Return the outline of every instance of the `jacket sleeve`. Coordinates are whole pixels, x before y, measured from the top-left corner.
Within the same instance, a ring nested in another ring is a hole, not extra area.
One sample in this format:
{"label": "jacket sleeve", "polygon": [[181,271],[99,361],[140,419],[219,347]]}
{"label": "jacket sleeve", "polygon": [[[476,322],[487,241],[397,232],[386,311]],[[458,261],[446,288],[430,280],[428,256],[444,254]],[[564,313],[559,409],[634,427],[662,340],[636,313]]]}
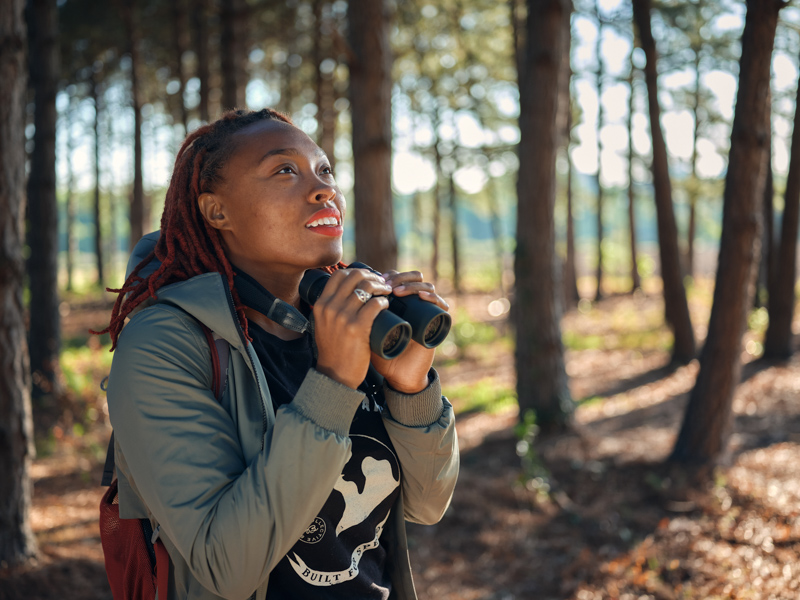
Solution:
{"label": "jacket sleeve", "polygon": [[442,395],[438,374],[431,368],[428,387],[418,394],[406,395],[385,386],[384,391],[388,413],[384,417],[384,423],[397,453],[402,467],[402,490],[406,519],[413,522],[428,525],[436,523],[441,519],[450,503],[459,471],[459,454],[453,407]]}
{"label": "jacket sleeve", "polygon": [[212,592],[227,598],[246,598],[257,588],[310,524],[329,495],[352,451],[347,430],[364,395],[310,370],[293,402],[277,410],[275,425],[265,439],[263,451],[247,465],[243,455],[235,422],[210,391],[210,350],[198,323],[180,310],[158,304],[137,314],[121,333],[113,362],[108,387],[109,411],[115,434],[138,493],[197,579]]}

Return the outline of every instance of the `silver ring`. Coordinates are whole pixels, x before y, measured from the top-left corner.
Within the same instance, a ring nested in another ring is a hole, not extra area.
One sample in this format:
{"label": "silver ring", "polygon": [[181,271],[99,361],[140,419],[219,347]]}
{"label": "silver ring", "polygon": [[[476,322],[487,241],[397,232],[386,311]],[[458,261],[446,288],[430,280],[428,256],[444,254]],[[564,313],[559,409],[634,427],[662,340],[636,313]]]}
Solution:
{"label": "silver ring", "polygon": [[354,293],[357,297],[362,303],[367,303],[372,296],[373,295],[360,288],[355,288]]}

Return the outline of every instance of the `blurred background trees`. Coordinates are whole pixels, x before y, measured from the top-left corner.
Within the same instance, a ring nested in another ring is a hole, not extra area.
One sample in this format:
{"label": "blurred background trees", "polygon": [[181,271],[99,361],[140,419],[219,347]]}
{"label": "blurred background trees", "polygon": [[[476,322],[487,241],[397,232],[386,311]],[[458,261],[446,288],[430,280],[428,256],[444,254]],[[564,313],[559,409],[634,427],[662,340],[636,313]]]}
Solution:
{"label": "blurred background trees", "polygon": [[[660,294],[672,338],[669,349],[674,365],[694,361],[707,329],[688,309],[698,281],[712,279],[719,263],[713,321],[727,308],[733,314],[728,337],[707,337],[730,350],[718,367],[705,358],[691,404],[698,427],[710,428],[728,417],[711,407],[729,393],[703,378],[714,372],[735,387],[743,319],[752,308],[770,322],[767,337],[747,352],[785,358],[792,350],[800,168],[793,140],[797,98],[800,10],[789,4],[775,22],[775,48],[764,49],[758,82],[763,81],[765,65],[772,69],[771,95],[755,98],[746,110],[735,101],[737,79],[745,74],[741,43],[746,18],[762,24],[773,17],[748,12],[757,3],[734,0],[512,0],[372,1],[350,0],[142,0],[98,3],[88,0],[29,0],[26,14],[30,36],[27,116],[6,113],[2,136],[26,135],[2,147],[9,207],[2,215],[10,228],[23,194],[27,199],[25,238],[4,234],[4,337],[19,340],[19,321],[12,309],[21,289],[15,261],[27,259],[26,299],[34,392],[48,397],[36,420],[59,410],[59,350],[98,341],[59,340],[59,315],[86,296],[103,306],[101,288],[119,285],[130,245],[157,226],[174,154],[186,134],[230,108],[274,107],[286,113],[328,153],[351,209],[347,216],[345,261],[357,258],[380,268],[419,268],[447,295],[486,294],[491,318],[516,348],[516,398],[522,416],[531,408],[544,427],[568,425],[572,408],[560,317],[568,310],[588,311],[596,300],[624,293]],[[457,315],[453,335],[439,350],[443,361],[458,360],[476,334]],[[743,281],[722,294],[724,256],[738,273],[760,266],[760,292]],[[21,402],[29,385],[20,369],[5,378],[18,383],[0,398],[3,411]],[[731,210],[745,220],[767,215],[763,232],[741,237]],[[763,119],[753,126],[770,138],[731,135],[737,119]],[[22,79],[4,77],[0,85],[12,108]],[[8,342],[6,364],[20,367],[17,342]],[[757,152],[763,162],[735,162],[736,152]],[[712,462],[724,446],[724,437],[705,457]],[[27,152],[27,189],[18,169]],[[15,65],[21,55],[3,53],[3,64]],[[10,24],[2,34],[19,38]]]}

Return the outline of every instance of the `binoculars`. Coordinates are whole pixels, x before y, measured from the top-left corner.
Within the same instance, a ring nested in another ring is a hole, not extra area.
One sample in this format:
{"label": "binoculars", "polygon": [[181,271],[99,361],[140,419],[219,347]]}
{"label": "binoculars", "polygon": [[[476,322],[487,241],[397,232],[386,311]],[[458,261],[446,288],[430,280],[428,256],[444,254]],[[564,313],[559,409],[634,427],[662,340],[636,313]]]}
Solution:
{"label": "binoculars", "polygon": [[[402,353],[411,339],[427,348],[433,348],[441,344],[447,336],[452,323],[451,316],[437,305],[420,299],[416,294],[402,297],[398,297],[391,294],[386,297],[389,301],[389,308],[380,312],[373,323],[370,335],[370,347],[373,352],[386,359],[393,359]],[[305,274],[300,284],[299,293],[305,302],[313,306],[318,299],[331,275],[320,270],[310,269]],[[365,269],[380,274],[363,263],[354,262],[347,267]]]}

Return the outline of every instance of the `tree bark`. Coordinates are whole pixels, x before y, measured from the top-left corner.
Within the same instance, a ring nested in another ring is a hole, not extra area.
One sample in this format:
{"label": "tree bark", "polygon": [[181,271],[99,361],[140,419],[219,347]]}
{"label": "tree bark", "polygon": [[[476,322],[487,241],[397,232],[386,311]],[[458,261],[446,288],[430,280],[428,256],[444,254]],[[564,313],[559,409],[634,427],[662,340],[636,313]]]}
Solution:
{"label": "tree bark", "polygon": [[174,59],[179,82],[179,89],[176,94],[178,105],[179,115],[183,129],[184,137],[188,132],[188,124],[189,118],[188,111],[184,98],[184,94],[186,83],[186,73],[183,64],[183,58],[186,48],[186,33],[187,29],[186,22],[186,9],[183,0],[172,0],[173,38],[173,49],[175,53]]}
{"label": "tree bark", "polygon": [[689,209],[689,222],[688,226],[685,265],[685,272],[690,277],[694,277],[694,264],[696,229],[696,207],[698,196],[698,177],[697,173],[698,153],[697,145],[699,137],[699,116],[701,84],[700,56],[699,51],[695,50],[694,70],[696,79],[693,97],[693,128],[690,187],[688,191]]}
{"label": "tree bark", "polygon": [[638,257],[636,232],[634,174],[633,163],[635,157],[635,152],[633,142],[633,118],[635,107],[635,67],[633,61],[633,46],[632,46],[629,81],[629,107],[627,120],[628,136],[628,212],[632,286],[631,293],[641,288],[641,280],[638,268]]}
{"label": "tree bark", "polygon": [[34,117],[34,147],[30,157],[30,175],[27,186],[29,225],[27,238],[30,252],[27,265],[30,294],[30,317],[29,344],[33,399],[42,414],[54,412],[60,392],[59,375],[60,325],[58,283],[58,210],[56,198],[56,97],[59,69],[57,35],[57,10],[55,0],[30,0],[27,9],[30,54],[29,66],[35,104]]}
{"label": "tree bark", "polygon": [[388,34],[389,10],[384,0],[350,0],[347,12],[352,56],[350,60],[350,91],[354,176],[355,252],[359,260],[383,272],[395,268],[397,261],[397,243],[394,227],[391,182],[391,70],[392,60]]}
{"label": "tree bark", "polygon": [[563,266],[564,308],[575,307],[581,299],[577,285],[577,275],[575,237],[574,212],[573,207],[574,198],[573,185],[573,163],[570,151],[571,144],[572,114],[571,100],[569,96],[567,100],[570,106],[567,111],[567,126],[565,132],[565,154],[567,162],[566,209],[566,257]]}
{"label": "tree bark", "polygon": [[603,298],[602,286],[603,276],[603,253],[602,248],[604,236],[603,217],[604,192],[602,180],[602,157],[603,147],[600,134],[604,125],[604,111],[602,102],[604,69],[604,65],[602,57],[602,41],[603,23],[598,0],[595,4],[595,13],[598,25],[595,53],[597,62],[596,85],[598,101],[597,118],[597,159],[596,184],[597,188],[596,205],[596,251],[597,257],[595,302]]}
{"label": "tree bark", "polygon": [[209,104],[209,89],[210,75],[208,41],[207,0],[196,0],[194,8],[191,12],[192,27],[194,35],[194,46],[197,57],[197,70],[196,75],[200,83],[198,108],[201,120],[205,123],[210,121]]}
{"label": "tree bark", "polygon": [[633,0],[633,13],[646,59],[644,71],[648,94],[648,104],[650,119],[653,157],[652,168],[659,240],[660,263],[665,303],[665,319],[672,329],[674,337],[672,360],[677,363],[687,363],[695,357],[695,340],[685,290],[680,260],[677,228],[673,208],[666,146],[660,122],[660,108],[658,100],[657,66],[657,51],[650,24],[651,0]]}
{"label": "tree bark", "polygon": [[137,3],[133,0],[121,2],[121,8],[127,36],[128,50],[131,60],[131,103],[134,113],[134,171],[133,184],[130,203],[130,235],[129,246],[131,250],[144,234],[149,220],[149,213],[143,189],[142,154],[142,124],[141,103],[138,72],[139,68],[139,33],[136,12]]}
{"label": "tree bark", "polygon": [[25,103],[27,75],[25,61],[26,29],[23,13],[25,0],[9,0],[0,4],[0,86],[0,490],[0,564],[12,566],[24,563],[36,554],[36,542],[30,525],[31,497],[30,468],[34,452],[31,414],[29,361],[25,328],[25,312],[23,307],[25,182]]}
{"label": "tree bark", "polygon": [[774,251],[775,243],[774,220],[774,186],[772,164],[772,131],[771,90],[768,101],[766,133],[767,137],[765,144],[767,150],[765,154],[765,182],[763,191],[762,212],[761,254],[757,269],[757,274],[753,299],[753,308],[759,308],[764,306],[765,296],[771,290],[776,288],[773,279],[775,272],[775,260]]}
{"label": "tree bark", "polygon": [[334,87],[334,72],[328,70],[326,61],[331,58],[331,26],[330,20],[325,14],[325,7],[327,3],[322,0],[315,0],[314,7],[317,29],[317,34],[314,40],[314,55],[316,70],[316,95],[318,134],[318,144],[326,154],[332,166],[334,166],[335,160],[334,150],[336,127],[337,112],[335,108],[336,93]]}
{"label": "tree bark", "polygon": [[[562,68],[561,95],[559,99],[559,113],[558,126],[563,132],[562,138],[567,164],[566,199],[567,208],[566,221],[566,256],[562,268],[562,279],[564,294],[564,307],[575,307],[580,299],[577,284],[575,240],[573,208],[573,164],[570,153],[572,124],[573,120],[572,107],[571,79],[572,75],[571,62],[571,35],[567,35],[564,41]],[[565,26],[570,32],[572,14],[574,10],[573,1],[568,0],[568,11],[564,14]]]}
{"label": "tree bark", "polygon": [[451,172],[448,179],[449,208],[451,225],[451,245],[453,272],[453,288],[456,294],[461,292],[460,246],[459,239],[458,214],[458,201],[453,173]]}
{"label": "tree bark", "polygon": [[222,79],[222,101],[224,110],[246,107],[246,74],[243,67],[246,59],[245,52],[245,39],[246,31],[245,24],[247,7],[243,0],[227,0],[221,3],[220,20],[221,29],[220,48]]}
{"label": "tree bark", "polygon": [[[434,161],[436,177],[432,191],[432,199],[433,207],[431,239],[432,243],[431,270],[432,281],[437,282],[439,278],[440,250],[441,208],[442,203],[441,194],[441,182],[443,178],[443,171],[441,163],[441,154],[439,150],[439,142],[438,133],[434,133]],[[437,130],[438,125],[436,125],[433,131]]]}
{"label": "tree bark", "polygon": [[514,312],[516,331],[516,361],[518,402],[521,419],[531,409],[536,412],[537,423],[545,430],[556,430],[568,425],[573,407],[568,387],[560,329],[561,309],[561,285],[555,245],[554,211],[556,190],[556,156],[561,144],[562,129],[558,127],[558,104],[566,45],[564,37],[570,35],[563,14],[570,9],[568,0],[529,0],[526,39],[525,69],[520,88],[520,117],[519,172],[517,185],[518,203],[515,261],[516,290]]}
{"label": "tree bark", "polygon": [[781,235],[776,255],[774,276],[768,277],[769,290],[768,299],[769,323],[764,340],[764,357],[769,358],[787,359],[792,353],[792,325],[795,302],[795,296],[798,226],[800,215],[800,85],[797,94],[795,118],[792,136],[790,161],[786,184],[781,229]]}
{"label": "tree bark", "polygon": [[66,136],[66,151],[67,187],[65,195],[65,207],[66,219],[65,226],[66,248],[66,290],[70,292],[73,288],[73,279],[75,259],[77,255],[77,238],[75,234],[76,205],[74,190],[74,173],[72,161],[72,154],[75,148],[72,133],[72,120],[75,114],[75,98],[71,97],[67,115]]}
{"label": "tree bark", "polygon": [[502,196],[502,191],[499,178],[491,177],[494,193],[488,190],[487,199],[490,215],[490,223],[492,234],[495,256],[496,266],[498,273],[498,290],[502,298],[506,296],[504,279],[505,265],[505,260],[504,237],[502,223],[500,216],[499,200]]}
{"label": "tree bark", "polygon": [[765,178],[766,126],[767,97],[770,84],[770,65],[779,11],[783,4],[778,0],[749,0],[742,41],[739,82],[723,202],[723,218],[718,267],[707,339],[702,354],[696,384],[691,392],[682,426],[670,458],[673,462],[691,465],[705,474],[725,448],[731,420],[733,395],[739,380],[741,365],[741,341],[746,325],[746,317],[752,302],[753,280],[760,252],[761,205]]}
{"label": "tree bark", "polygon": [[91,80],[90,94],[93,101],[95,111],[93,128],[94,142],[94,176],[93,207],[95,238],[94,240],[97,278],[97,284],[99,288],[104,288],[104,266],[102,225],[101,212],[100,177],[100,123],[101,107],[99,97],[97,79],[93,76]]}

